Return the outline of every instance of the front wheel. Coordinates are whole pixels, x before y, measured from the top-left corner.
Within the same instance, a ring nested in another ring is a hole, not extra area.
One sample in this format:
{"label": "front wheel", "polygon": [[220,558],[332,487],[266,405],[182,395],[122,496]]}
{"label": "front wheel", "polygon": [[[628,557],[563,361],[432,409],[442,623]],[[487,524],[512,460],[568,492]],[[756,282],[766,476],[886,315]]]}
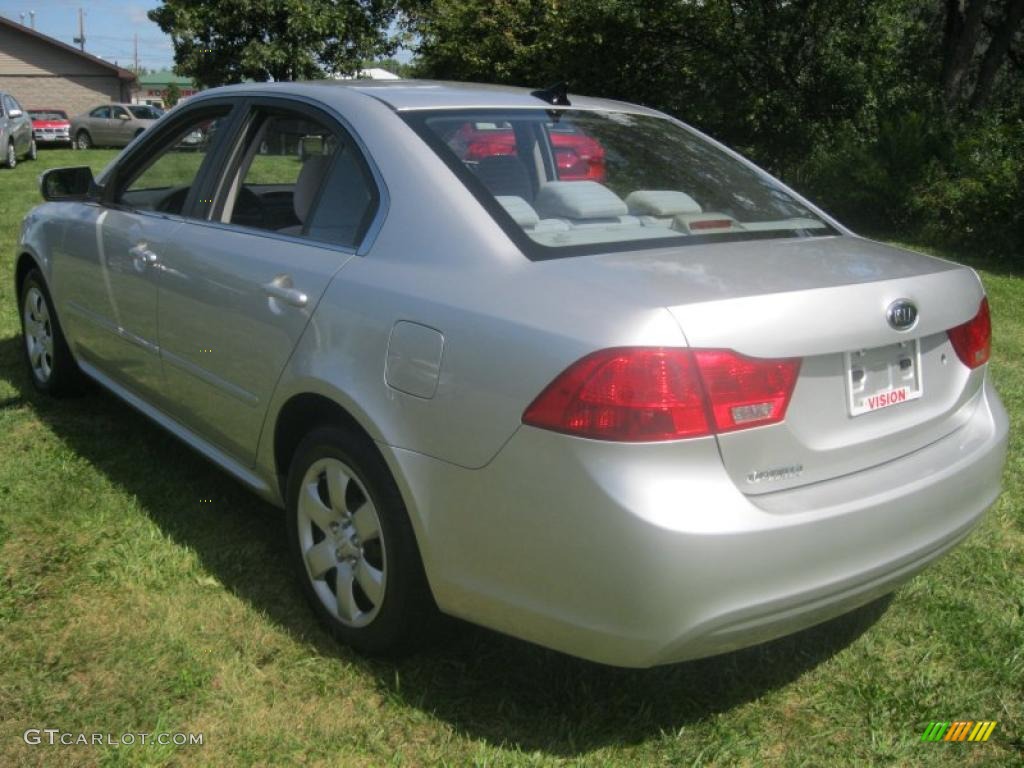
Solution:
{"label": "front wheel", "polygon": [[11,169],[15,168],[17,164],[17,155],[13,140],[8,143],[7,149],[5,154],[4,165],[6,168]]}
{"label": "front wheel", "polygon": [[66,342],[49,294],[40,272],[33,268],[23,280],[19,305],[24,343],[23,348],[27,365],[33,384],[39,391],[55,396],[61,396],[75,391],[79,382],[77,366]]}
{"label": "front wheel", "polygon": [[372,443],[351,432],[337,427],[322,427],[305,437],[296,452],[288,475],[288,528],[291,556],[304,593],[319,619],[337,639],[366,654],[396,655],[414,649],[432,623],[437,611],[428,587],[413,530],[400,493],[384,461]]}
{"label": "front wheel", "polygon": [[76,135],[76,147],[80,150],[89,150],[92,146],[92,142],[91,137],[87,131],[83,130]]}

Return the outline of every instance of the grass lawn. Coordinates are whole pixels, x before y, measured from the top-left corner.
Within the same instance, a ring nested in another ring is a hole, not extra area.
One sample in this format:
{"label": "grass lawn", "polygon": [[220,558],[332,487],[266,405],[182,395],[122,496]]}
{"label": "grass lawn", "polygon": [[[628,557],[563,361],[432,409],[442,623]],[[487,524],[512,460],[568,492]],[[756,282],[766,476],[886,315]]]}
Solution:
{"label": "grass lawn", "polygon": [[[983,269],[996,327],[992,374],[1015,423],[1003,498],[965,544],[889,598],[799,635],[727,656],[647,671],[601,668],[466,625],[433,650],[397,664],[368,661],[331,642],[310,616],[287,568],[279,514],[115,398],[97,391],[57,403],[34,393],[23,370],[12,271],[19,221],[38,200],[36,178],[43,168],[85,162],[100,169],[114,152],[52,150],[12,171],[0,170],[0,765],[231,765],[238,764],[354,766],[715,765],[1024,765],[1024,331],[1024,277],[996,269]],[[203,732],[203,746],[26,746],[21,735],[30,727],[89,733]],[[930,720],[998,720],[989,743],[922,743],[919,736]]]}

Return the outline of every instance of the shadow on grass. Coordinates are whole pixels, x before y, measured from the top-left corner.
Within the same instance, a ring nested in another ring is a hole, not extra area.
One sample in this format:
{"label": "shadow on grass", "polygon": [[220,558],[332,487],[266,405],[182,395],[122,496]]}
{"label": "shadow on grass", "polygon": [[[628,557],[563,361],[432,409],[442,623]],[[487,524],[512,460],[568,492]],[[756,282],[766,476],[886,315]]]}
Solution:
{"label": "shadow on grass", "polygon": [[664,732],[685,734],[686,726],[702,722],[792,682],[854,641],[882,615],[889,602],[884,598],[839,619],[771,643],[709,659],[641,671],[610,668],[575,659],[460,622],[453,622],[431,648],[409,659],[394,663],[363,659],[335,643],[322,631],[305,607],[286,560],[282,516],[147,419],[97,387],[90,387],[82,397],[58,402],[36,394],[21,366],[20,338],[0,339],[0,375],[19,392],[4,401],[3,408],[28,407],[69,447],[129,495],[165,533],[197,554],[203,566],[225,586],[317,652],[359,665],[390,701],[420,709],[450,724],[456,732],[497,745],[564,756],[581,755],[603,746],[643,742]]}

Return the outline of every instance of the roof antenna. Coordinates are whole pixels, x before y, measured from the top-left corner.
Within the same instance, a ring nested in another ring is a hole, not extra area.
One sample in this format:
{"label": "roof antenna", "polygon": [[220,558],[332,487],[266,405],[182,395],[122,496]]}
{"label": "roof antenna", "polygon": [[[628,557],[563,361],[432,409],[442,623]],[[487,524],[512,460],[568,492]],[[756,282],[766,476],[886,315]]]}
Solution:
{"label": "roof antenna", "polygon": [[531,95],[551,104],[557,106],[572,106],[567,96],[568,82],[562,81],[549,86],[543,89],[531,91]]}

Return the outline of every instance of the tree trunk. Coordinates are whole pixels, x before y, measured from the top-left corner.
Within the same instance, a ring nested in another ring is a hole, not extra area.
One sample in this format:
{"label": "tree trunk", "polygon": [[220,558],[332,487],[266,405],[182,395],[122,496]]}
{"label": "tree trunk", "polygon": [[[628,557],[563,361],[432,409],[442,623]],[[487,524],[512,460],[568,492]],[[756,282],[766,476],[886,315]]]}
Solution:
{"label": "tree trunk", "polygon": [[1004,17],[985,52],[970,101],[970,108],[977,111],[983,109],[987,106],[995,79],[1007,56],[1015,34],[1024,19],[1024,0],[1008,0]]}
{"label": "tree trunk", "polygon": [[947,107],[952,107],[958,99],[982,30],[984,13],[989,0],[946,0],[946,18],[942,78],[941,84],[944,101]]}

